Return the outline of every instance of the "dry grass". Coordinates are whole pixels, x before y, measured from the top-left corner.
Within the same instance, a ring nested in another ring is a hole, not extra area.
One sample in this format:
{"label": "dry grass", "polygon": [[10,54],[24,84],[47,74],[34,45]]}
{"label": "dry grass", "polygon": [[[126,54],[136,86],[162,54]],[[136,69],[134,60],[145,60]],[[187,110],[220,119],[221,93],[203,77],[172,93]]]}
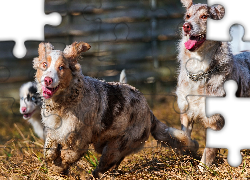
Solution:
{"label": "dry grass", "polygon": [[[233,168],[229,166],[226,159],[227,155],[227,150],[221,150],[219,155],[217,156],[215,164],[211,167],[207,169],[206,173],[201,173],[198,169],[199,159],[200,159],[203,148],[200,149],[196,157],[185,156],[177,154],[169,148],[157,147],[157,143],[151,136],[146,144],[144,149],[137,153],[126,157],[117,170],[111,170],[103,175],[103,179],[232,179],[237,178],[239,179],[250,178],[250,174],[249,165],[250,167],[249,151],[242,151],[243,157],[243,162],[238,168]],[[84,179],[89,176],[90,172],[95,168],[84,158],[83,158],[71,167],[67,176],[59,176],[48,173],[43,154],[43,141],[34,136],[31,130],[27,130],[28,123],[24,123],[20,116],[16,116],[6,113],[1,119],[1,123],[6,125],[0,127],[0,131],[3,129],[1,136],[2,143],[0,151],[0,179]],[[156,116],[162,121],[171,126],[178,128],[180,127],[179,118],[179,114],[174,111],[173,104],[175,100],[174,97],[155,96],[154,100],[158,103],[153,105],[153,110]],[[201,124],[196,124],[193,134],[193,138],[197,139],[200,143],[200,147],[204,147],[205,134],[205,130],[201,128]],[[98,159],[101,156],[97,154],[92,149],[90,150]],[[93,156],[90,154],[90,159],[94,160]],[[12,137],[7,140],[6,137]],[[17,104],[15,108],[19,108]],[[7,131],[5,127],[9,128]]]}

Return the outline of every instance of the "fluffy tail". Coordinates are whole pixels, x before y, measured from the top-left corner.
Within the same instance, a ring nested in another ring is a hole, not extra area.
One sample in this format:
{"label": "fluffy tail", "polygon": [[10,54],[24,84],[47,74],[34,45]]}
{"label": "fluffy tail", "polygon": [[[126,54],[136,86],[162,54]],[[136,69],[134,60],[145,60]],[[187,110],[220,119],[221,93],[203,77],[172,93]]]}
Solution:
{"label": "fluffy tail", "polygon": [[198,150],[199,146],[198,142],[194,140],[193,140],[189,137],[181,130],[176,129],[174,128],[168,127],[163,123],[158,120],[152,113],[151,117],[152,115],[151,122],[152,120],[151,132],[152,136],[157,140],[161,142],[161,144],[170,146],[171,147],[181,153],[188,152],[194,153]]}
{"label": "fluffy tail", "polygon": [[125,69],[123,69],[120,75],[120,82],[123,83],[127,83],[126,72],[125,74]]}

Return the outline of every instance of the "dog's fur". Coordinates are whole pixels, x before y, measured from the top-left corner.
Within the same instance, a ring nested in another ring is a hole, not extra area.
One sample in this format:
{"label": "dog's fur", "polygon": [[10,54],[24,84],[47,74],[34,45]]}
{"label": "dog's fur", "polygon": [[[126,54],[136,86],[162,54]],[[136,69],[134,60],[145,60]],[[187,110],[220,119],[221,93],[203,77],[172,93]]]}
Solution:
{"label": "dog's fur", "polygon": [[[238,84],[237,96],[250,96],[250,90],[249,86],[250,82],[250,53],[246,52],[233,56],[228,42],[209,41],[205,39],[207,18],[220,19],[224,16],[224,9],[219,5],[213,7],[209,7],[205,4],[193,4],[191,0],[181,0],[186,9],[186,13],[184,17],[185,23],[183,24],[189,23],[191,30],[186,32],[184,26],[182,32],[182,38],[178,45],[179,52],[178,59],[180,64],[179,69],[178,84],[176,92],[178,99],[178,105],[182,113],[181,118],[182,129],[190,138],[194,121],[200,120],[204,124],[205,128],[211,128],[214,130],[220,130],[224,125],[224,119],[218,114],[208,118],[205,113],[205,99],[204,95],[219,96],[224,96],[225,94],[223,84],[227,79],[234,79]],[[218,149],[206,148],[202,156],[201,164],[206,164],[208,167],[213,161],[216,156]],[[199,73],[199,71],[208,72],[208,74],[203,80],[202,78],[196,81],[192,80],[186,73]],[[197,43],[193,46],[190,40],[190,36],[192,40],[204,40],[204,42],[199,44]],[[196,95],[194,96],[190,96],[186,99],[187,95]],[[196,38],[201,34],[200,39]]]}
{"label": "dog's fur", "polygon": [[155,139],[162,141],[175,148],[189,150],[197,152],[198,146],[197,142],[187,137],[183,131],[168,127],[164,124],[157,120],[151,111],[143,95],[136,89],[128,84],[112,82],[106,82],[82,75],[81,67],[77,60],[81,53],[87,51],[91,46],[83,42],[75,43],[66,47],[63,51],[53,50],[53,46],[49,43],[40,43],[38,51],[40,56],[34,59],[33,66],[37,71],[35,77],[38,84],[38,91],[43,97],[42,121],[47,129],[47,134],[45,144],[45,157],[50,169],[56,172],[65,172],[71,164],[75,162],[85,154],[89,146],[92,142],[96,151],[102,154],[98,167],[92,172],[95,178],[99,178],[99,173],[103,173],[114,166],[118,167],[124,157],[141,149],[151,133]]}
{"label": "dog's fur", "polygon": [[35,132],[40,138],[44,139],[45,137],[44,131],[44,127],[41,122],[41,115],[40,111],[41,105],[42,104],[41,99],[38,93],[37,92],[36,82],[27,82],[21,86],[19,91],[20,99],[20,113],[23,114],[23,119],[28,120],[29,124],[30,122]]}
{"label": "dog's fur", "polygon": [[[42,120],[41,113],[41,107],[42,103],[40,95],[37,92],[37,86],[36,88],[37,83],[35,82],[27,82],[22,85],[19,90],[20,102],[20,108],[19,110],[22,115],[24,120],[28,120],[28,121],[32,126],[35,132],[40,138],[44,140],[45,138],[44,126],[43,125],[41,121]],[[120,76],[120,82],[123,83],[127,83],[127,80],[125,70],[122,70]]]}

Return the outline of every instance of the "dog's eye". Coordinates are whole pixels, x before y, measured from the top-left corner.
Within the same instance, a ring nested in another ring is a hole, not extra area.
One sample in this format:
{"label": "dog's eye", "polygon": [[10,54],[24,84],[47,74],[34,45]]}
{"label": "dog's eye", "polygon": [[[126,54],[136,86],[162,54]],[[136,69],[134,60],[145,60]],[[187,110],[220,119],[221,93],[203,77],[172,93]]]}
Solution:
{"label": "dog's eye", "polygon": [[43,64],[44,69],[45,68],[47,67],[47,63],[45,61]]}
{"label": "dog's eye", "polygon": [[64,68],[65,67],[61,66],[60,65],[59,70],[63,70]]}
{"label": "dog's eye", "polygon": [[32,96],[31,99],[33,102],[36,100],[34,96]]}
{"label": "dog's eye", "polygon": [[208,16],[207,15],[203,15],[202,14],[201,19],[207,19]]}
{"label": "dog's eye", "polygon": [[190,17],[190,15],[186,15],[186,19],[189,19]]}
{"label": "dog's eye", "polygon": [[21,97],[20,99],[23,100],[25,98]]}

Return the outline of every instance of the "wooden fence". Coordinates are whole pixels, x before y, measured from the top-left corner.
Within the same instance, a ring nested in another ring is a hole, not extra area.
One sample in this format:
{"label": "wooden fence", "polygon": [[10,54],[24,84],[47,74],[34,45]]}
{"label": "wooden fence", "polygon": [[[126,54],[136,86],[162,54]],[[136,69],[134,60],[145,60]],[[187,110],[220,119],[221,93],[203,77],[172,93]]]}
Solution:
{"label": "wooden fence", "polygon": [[[138,87],[154,87],[154,93],[165,92],[170,92],[176,84],[176,73],[177,63],[176,59],[177,51],[176,47],[183,22],[183,14],[185,10],[179,0],[140,0],[138,1],[131,0],[45,0],[45,13],[59,12],[62,17],[62,23],[56,27],[45,25],[45,41],[51,42],[55,47],[55,49],[64,49],[65,45],[70,44],[75,41],[83,41],[87,42],[91,45],[91,49],[83,55],[80,61],[82,66],[83,74],[104,79],[107,81],[118,81],[121,70],[126,68],[128,83]],[[23,59],[18,59],[13,56],[12,51],[14,46],[14,42],[0,42],[0,94],[10,84],[18,86],[23,82],[33,80],[34,72],[32,68],[32,59],[37,56],[38,41],[28,41],[24,43],[28,51],[26,55]]]}

